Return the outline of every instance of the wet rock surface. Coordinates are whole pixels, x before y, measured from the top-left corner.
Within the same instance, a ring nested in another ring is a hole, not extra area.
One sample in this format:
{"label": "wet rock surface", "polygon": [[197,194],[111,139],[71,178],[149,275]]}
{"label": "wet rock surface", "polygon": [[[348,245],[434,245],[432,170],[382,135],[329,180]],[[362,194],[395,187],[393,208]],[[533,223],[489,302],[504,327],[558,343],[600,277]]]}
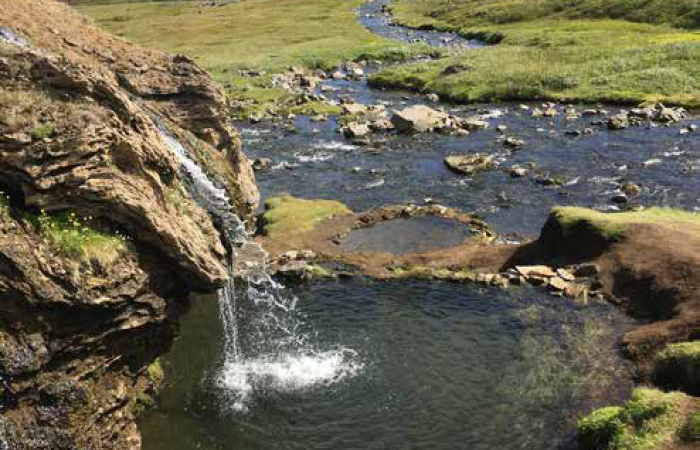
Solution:
{"label": "wet rock surface", "polygon": [[[0,286],[0,447],[11,449],[140,449],[140,438],[135,421],[163,379],[154,360],[170,346],[190,289],[214,290],[227,280],[226,249],[211,216],[190,199],[170,139],[177,139],[228,194],[237,213],[246,218],[257,205],[258,194],[250,165],[241,151],[239,138],[227,118],[227,101],[223,90],[188,58],[144,50],[99,31],[71,8],[55,1],[30,2],[11,0],[4,2],[0,26],[0,101],[4,113],[0,120],[0,188],[3,192],[0,232]],[[100,253],[85,255],[81,246],[89,244],[87,235],[106,242]],[[71,221],[67,232],[50,222],[69,212]]]}

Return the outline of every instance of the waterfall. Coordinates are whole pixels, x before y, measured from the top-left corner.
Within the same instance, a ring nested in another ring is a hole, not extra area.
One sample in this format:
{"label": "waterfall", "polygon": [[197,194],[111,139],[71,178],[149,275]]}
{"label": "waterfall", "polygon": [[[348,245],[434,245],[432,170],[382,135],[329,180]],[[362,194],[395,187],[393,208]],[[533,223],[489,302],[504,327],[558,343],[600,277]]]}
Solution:
{"label": "waterfall", "polygon": [[252,240],[243,223],[234,211],[225,190],[217,187],[191,158],[183,145],[156,119],[161,136],[181,164],[183,180],[191,197],[212,215],[222,229],[233,254],[229,263],[229,279],[225,287],[218,291],[219,311],[225,338],[222,365],[216,379],[216,386],[225,393],[226,407],[233,411],[246,412],[254,395],[277,391],[295,391],[330,385],[361,372],[362,366],[355,351],[339,346],[323,349],[313,342],[313,334],[306,329],[302,314],[297,308],[297,298],[286,291],[284,286],[273,280],[267,267],[268,255],[262,247]]}

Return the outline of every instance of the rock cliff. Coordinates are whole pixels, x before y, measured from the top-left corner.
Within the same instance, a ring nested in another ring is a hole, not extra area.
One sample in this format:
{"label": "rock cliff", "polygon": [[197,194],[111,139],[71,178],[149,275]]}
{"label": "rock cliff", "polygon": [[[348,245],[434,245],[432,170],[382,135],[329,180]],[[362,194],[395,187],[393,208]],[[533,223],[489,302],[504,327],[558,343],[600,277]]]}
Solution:
{"label": "rock cliff", "polygon": [[189,290],[214,290],[225,282],[227,250],[212,218],[188,196],[177,159],[160,129],[166,127],[219,186],[226,189],[237,213],[247,219],[258,203],[258,194],[250,166],[240,147],[240,140],[227,117],[227,99],[222,89],[188,58],[139,48],[100,31],[69,6],[50,0],[0,0],[0,274],[0,449],[138,449],[141,440],[134,421],[163,377],[155,358],[167,349],[175,334],[178,316],[186,309]]}

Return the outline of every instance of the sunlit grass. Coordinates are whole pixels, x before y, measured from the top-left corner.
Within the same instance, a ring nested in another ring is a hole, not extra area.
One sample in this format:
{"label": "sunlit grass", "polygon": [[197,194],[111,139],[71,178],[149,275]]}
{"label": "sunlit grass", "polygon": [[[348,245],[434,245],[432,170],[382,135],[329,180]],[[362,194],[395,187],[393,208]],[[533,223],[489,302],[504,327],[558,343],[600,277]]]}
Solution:
{"label": "sunlit grass", "polygon": [[[598,0],[582,0],[574,3],[561,0],[535,0],[528,2],[513,0],[467,0],[458,2],[447,0],[398,0],[393,8],[400,22],[410,25],[446,29],[466,35],[485,37],[501,43],[497,46],[467,53],[447,61],[389,69],[375,76],[372,81],[375,85],[399,87],[435,92],[446,98],[462,102],[490,100],[519,100],[546,99],[568,101],[637,103],[659,101],[690,106],[700,106],[700,70],[696,63],[700,55],[700,33],[693,29],[700,21],[700,6],[690,0],[676,2],[621,0],[602,2]],[[469,64],[473,70],[446,77],[441,74],[442,68],[457,62]]]}

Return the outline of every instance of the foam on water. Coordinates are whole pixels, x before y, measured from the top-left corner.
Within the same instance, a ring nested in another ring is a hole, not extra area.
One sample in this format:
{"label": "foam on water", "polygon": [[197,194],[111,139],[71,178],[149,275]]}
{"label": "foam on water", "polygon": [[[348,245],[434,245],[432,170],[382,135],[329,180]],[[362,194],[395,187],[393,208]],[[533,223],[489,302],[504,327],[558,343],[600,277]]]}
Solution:
{"label": "foam on water", "polygon": [[228,400],[228,407],[237,412],[244,412],[248,410],[251,399],[255,392],[287,392],[304,391],[321,387],[329,387],[359,374],[365,365],[358,361],[357,353],[349,349],[342,348],[337,350],[304,354],[284,354],[276,357],[264,356],[242,361],[226,361],[217,380],[218,386],[232,394]]}
{"label": "foam on water", "polygon": [[329,160],[333,158],[333,155],[325,152],[320,152],[314,155],[305,155],[298,152],[294,154],[294,158],[301,162],[321,162]]}
{"label": "foam on water", "polygon": [[334,150],[342,150],[349,151],[354,150],[358,147],[338,141],[321,141],[314,144],[313,147],[317,149]]}

